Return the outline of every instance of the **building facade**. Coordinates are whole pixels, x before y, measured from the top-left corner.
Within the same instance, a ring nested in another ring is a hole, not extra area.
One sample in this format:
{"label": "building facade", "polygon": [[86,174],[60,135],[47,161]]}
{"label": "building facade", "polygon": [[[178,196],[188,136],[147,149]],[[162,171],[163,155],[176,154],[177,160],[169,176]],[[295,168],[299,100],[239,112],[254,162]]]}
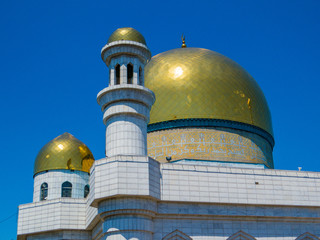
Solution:
{"label": "building facade", "polygon": [[62,134],[45,145],[40,151],[35,161],[33,202],[19,206],[18,230],[18,240],[106,240],[176,240],[252,240],[297,240],[320,239],[320,173],[279,170],[274,169],[272,153],[274,142],[270,111],[262,91],[252,77],[239,65],[223,55],[206,49],[188,48],[183,40],[182,48],[170,50],[152,57],[144,38],[139,32],[131,28],[120,28],[113,33],[100,53],[109,70],[109,84],[98,93],[97,100],[103,113],[103,121],[106,126],[106,157],[96,161],[86,145],[67,132]]}

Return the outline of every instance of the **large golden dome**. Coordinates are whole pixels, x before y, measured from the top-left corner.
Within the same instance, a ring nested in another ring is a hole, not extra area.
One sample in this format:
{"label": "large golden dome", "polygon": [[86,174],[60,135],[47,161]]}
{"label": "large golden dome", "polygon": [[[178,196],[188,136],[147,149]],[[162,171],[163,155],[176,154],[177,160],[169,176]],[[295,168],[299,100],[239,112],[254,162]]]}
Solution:
{"label": "large golden dome", "polygon": [[107,43],[109,44],[110,43],[116,41],[125,40],[138,42],[143,44],[146,45],[146,42],[142,34],[136,30],[130,27],[126,27],[124,28],[120,28],[114,31],[109,38]]}
{"label": "large golden dome", "polygon": [[85,172],[90,173],[90,169],[94,161],[94,157],[88,147],[83,143],[72,135],[68,133],[64,133],[49,142],[41,149],[36,158],[34,166],[34,174],[48,170],[63,169],[77,170]]}
{"label": "large golden dome", "polygon": [[265,97],[259,86],[249,73],[238,64],[230,59],[220,54],[210,50],[197,48],[178,48],[154,56],[145,68],[145,86],[153,91],[156,96],[156,101],[152,108],[150,118],[150,124],[182,119],[206,119],[229,120],[235,122],[245,123],[263,130],[273,136],[270,112]]}

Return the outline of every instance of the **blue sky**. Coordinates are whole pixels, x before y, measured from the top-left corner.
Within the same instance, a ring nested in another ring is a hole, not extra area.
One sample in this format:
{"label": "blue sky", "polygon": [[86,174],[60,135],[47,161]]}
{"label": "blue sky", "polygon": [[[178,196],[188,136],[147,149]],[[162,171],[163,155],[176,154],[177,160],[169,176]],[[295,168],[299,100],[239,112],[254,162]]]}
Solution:
{"label": "blue sky", "polygon": [[264,92],[272,114],[276,145],[274,151],[275,168],[295,170],[300,166],[307,171],[320,171],[319,138],[320,99],[319,95],[320,17],[320,1],[316,0],[262,0],[222,1],[224,0],[172,1],[85,1],[81,0],[55,1],[4,1],[0,2],[1,57],[0,62],[0,102],[1,116],[0,120],[2,163],[2,185],[0,211],[0,225],[1,239],[16,239],[17,208],[19,204],[32,202],[33,186],[33,165],[35,157],[42,146],[55,137],[65,132],[69,132],[82,141],[91,149],[96,159],[102,158],[104,154],[105,128],[102,122],[102,114],[96,101],[96,94],[107,85],[108,71],[100,57],[100,51],[113,31],[120,27],[133,27],[143,34],[153,55],[181,46],[180,34],[185,33],[187,46],[211,49],[229,57],[244,67],[256,80]]}

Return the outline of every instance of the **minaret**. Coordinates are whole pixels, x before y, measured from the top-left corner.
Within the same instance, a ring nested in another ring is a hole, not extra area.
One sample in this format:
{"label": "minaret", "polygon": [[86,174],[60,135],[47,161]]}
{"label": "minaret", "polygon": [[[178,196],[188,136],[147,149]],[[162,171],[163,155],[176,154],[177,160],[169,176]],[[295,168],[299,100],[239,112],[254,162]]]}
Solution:
{"label": "minaret", "polygon": [[97,100],[103,112],[103,121],[106,126],[106,156],[109,157],[120,155],[124,155],[147,156],[147,125],[149,121],[150,110],[155,100],[154,92],[144,87],[144,66],[150,60],[151,54],[147,47],[143,36],[137,30],[130,28],[120,28],[113,33],[110,37],[107,44],[102,48],[101,55],[103,60],[109,68],[109,86],[98,93]]}
{"label": "minaret", "polygon": [[103,112],[103,121],[106,126],[106,158],[96,161],[92,173],[94,181],[92,206],[96,206],[102,222],[100,228],[100,236],[107,240],[129,239],[146,240],[151,239],[154,233],[153,220],[157,206],[157,202],[160,198],[160,172],[159,163],[147,156],[147,127],[151,108],[156,98],[152,91],[144,87],[144,67],[150,58],[151,54],[142,35],[133,28],[119,28],[111,35],[106,45],[102,49],[101,55],[103,60],[109,68],[109,86],[98,93],[97,100]]}

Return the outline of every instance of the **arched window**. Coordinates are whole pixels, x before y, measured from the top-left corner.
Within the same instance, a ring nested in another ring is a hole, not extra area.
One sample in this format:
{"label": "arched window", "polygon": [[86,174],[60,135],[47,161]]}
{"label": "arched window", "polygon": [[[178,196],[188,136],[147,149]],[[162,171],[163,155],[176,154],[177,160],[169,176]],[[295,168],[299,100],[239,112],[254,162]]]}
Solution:
{"label": "arched window", "polygon": [[132,84],[133,82],[133,65],[129,63],[127,66],[127,76],[128,80],[127,82],[128,84]]}
{"label": "arched window", "polygon": [[139,67],[139,85],[143,85],[142,80],[142,69],[143,68]]}
{"label": "arched window", "polygon": [[62,184],[62,188],[61,197],[71,197],[72,195],[72,184],[69,182],[67,181]]}
{"label": "arched window", "polygon": [[90,189],[89,185],[86,185],[84,188],[84,197],[85,199],[88,195],[90,191]]}
{"label": "arched window", "polygon": [[115,68],[116,74],[116,85],[119,84],[120,84],[120,66],[118,63]]}
{"label": "arched window", "polygon": [[40,191],[40,201],[45,200],[47,199],[48,193],[48,184],[44,182],[44,183],[41,184]]}

